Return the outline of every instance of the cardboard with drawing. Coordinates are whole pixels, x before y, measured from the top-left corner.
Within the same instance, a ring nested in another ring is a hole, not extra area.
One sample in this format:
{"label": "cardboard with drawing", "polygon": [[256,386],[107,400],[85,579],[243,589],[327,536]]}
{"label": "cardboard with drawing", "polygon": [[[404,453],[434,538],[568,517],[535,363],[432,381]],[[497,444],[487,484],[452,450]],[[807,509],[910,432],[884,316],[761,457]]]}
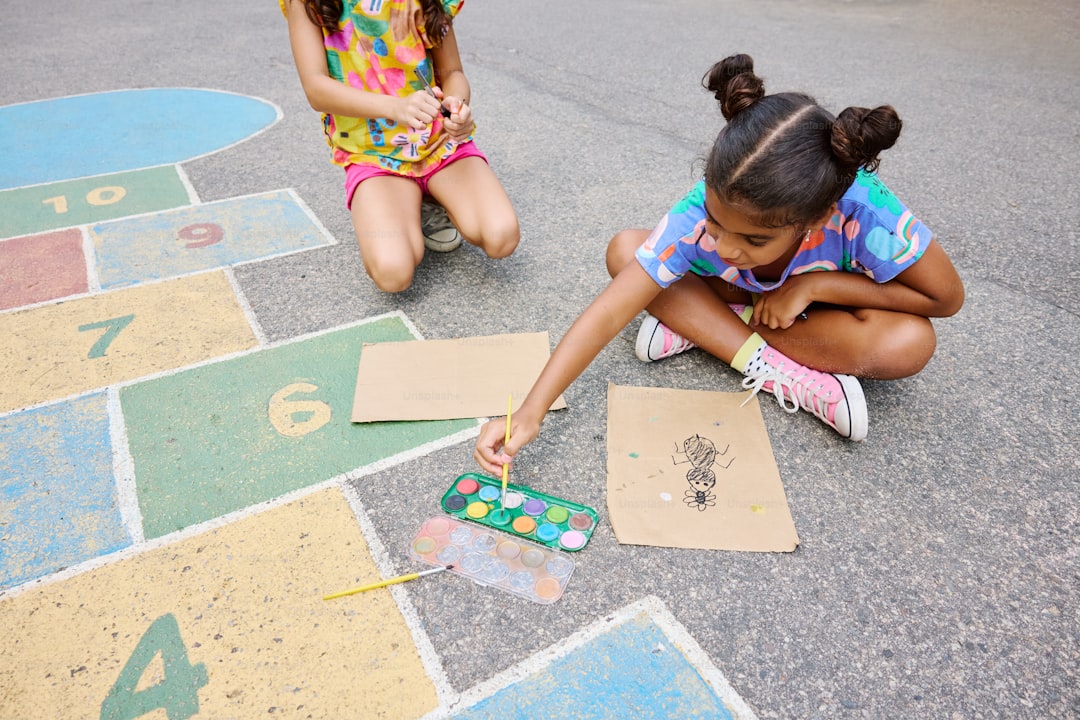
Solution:
{"label": "cardboard with drawing", "polygon": [[607,490],[609,518],[619,543],[674,547],[753,551],[793,552],[799,542],[757,400],[746,393],[729,393],[608,385]]}

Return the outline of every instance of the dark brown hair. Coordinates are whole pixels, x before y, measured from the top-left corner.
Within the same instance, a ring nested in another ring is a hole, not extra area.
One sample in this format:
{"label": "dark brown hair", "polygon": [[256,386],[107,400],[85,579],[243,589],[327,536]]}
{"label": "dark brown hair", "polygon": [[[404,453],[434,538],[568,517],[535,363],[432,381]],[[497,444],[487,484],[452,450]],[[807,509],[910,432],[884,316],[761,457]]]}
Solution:
{"label": "dark brown hair", "polygon": [[[451,27],[451,18],[441,0],[419,0],[423,12],[425,32],[432,43],[437,46]],[[309,19],[315,24],[322,28],[332,32],[337,30],[344,9],[343,0],[302,0]]]}
{"label": "dark brown hair", "polygon": [[738,53],[715,64],[702,79],[703,86],[715,96],[727,124],[719,134],[706,161],[705,179],[707,186],[727,202],[745,207],[762,226],[779,227],[790,225],[804,227],[821,218],[850,186],[861,167],[873,172],[879,165],[878,153],[894,145],[903,124],[892,106],[884,105],[872,109],[849,107],[835,117],[808,95],[797,93],[765,94],[764,81],[754,73],[752,57]]}

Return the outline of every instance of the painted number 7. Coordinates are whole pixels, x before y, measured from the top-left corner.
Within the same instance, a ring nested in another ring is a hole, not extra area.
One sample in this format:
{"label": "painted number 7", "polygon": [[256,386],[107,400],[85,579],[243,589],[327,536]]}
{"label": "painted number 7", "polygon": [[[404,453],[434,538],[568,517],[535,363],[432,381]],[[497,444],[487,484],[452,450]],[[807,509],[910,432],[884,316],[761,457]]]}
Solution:
{"label": "painted number 7", "polygon": [[98,329],[105,329],[106,331],[91,348],[88,355],[89,359],[99,358],[104,356],[108,347],[121,331],[136,317],[132,314],[95,323],[86,324],[78,327],[78,332],[83,332]]}

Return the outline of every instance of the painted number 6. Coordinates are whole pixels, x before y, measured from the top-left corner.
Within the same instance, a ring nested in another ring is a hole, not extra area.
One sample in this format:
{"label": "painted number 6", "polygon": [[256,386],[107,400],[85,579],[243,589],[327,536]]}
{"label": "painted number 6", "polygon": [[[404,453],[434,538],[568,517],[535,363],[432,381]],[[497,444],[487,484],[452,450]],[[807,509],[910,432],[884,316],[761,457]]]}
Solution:
{"label": "painted number 6", "polygon": [[[312,393],[319,390],[318,386],[308,383],[301,382],[288,385],[274,393],[269,402],[268,412],[270,421],[278,433],[287,437],[301,437],[319,429],[332,420],[332,411],[330,406],[324,402],[316,400],[289,400],[291,396],[298,393]],[[298,420],[297,415],[307,416]]]}

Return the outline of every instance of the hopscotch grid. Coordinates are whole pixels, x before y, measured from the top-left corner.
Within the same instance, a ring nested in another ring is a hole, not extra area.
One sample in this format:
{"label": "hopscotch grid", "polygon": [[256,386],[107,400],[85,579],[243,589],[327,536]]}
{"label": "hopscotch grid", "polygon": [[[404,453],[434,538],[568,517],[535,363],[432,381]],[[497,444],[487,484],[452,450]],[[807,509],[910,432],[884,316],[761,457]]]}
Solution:
{"label": "hopscotch grid", "polygon": [[[113,225],[143,218],[180,213],[184,210],[210,208],[215,205],[281,194],[287,195],[301,206],[301,210],[308,218],[313,218],[313,213],[302,201],[292,188],[281,188],[239,195],[206,202],[199,199],[186,176],[178,173],[190,200],[191,196],[195,194],[195,200],[186,205],[151,210],[98,221],[44,229],[26,234],[0,238],[0,242],[44,234],[49,234],[66,230],[79,229]],[[300,252],[339,243],[321,222],[316,222],[317,230],[328,239],[327,244],[287,251],[286,253]],[[171,165],[176,170],[180,170],[180,165]],[[254,262],[260,258],[255,258],[243,262]],[[169,164],[155,167],[170,167]],[[20,187],[11,190],[24,189]]]}
{"label": "hopscotch grid", "polygon": [[[178,163],[173,161],[123,170],[113,170],[97,174],[75,177],[67,177],[60,179],[1,188],[0,194],[13,191],[24,190],[56,184],[90,180],[128,173],[140,173],[147,170],[154,170],[169,167],[176,167]],[[6,108],[11,106],[1,106]]]}
{"label": "hopscotch grid", "polygon": [[106,226],[119,224],[148,217],[177,214],[189,209],[201,209],[213,208],[213,206],[256,198],[268,197],[278,194],[285,194],[295,199],[295,195],[291,193],[288,188],[280,188],[271,190],[256,192],[205,202],[200,201],[192,204],[137,213],[90,223],[83,223],[88,227]]}
{"label": "hopscotch grid", "polygon": [[[214,266],[160,278],[150,278],[102,289],[97,275],[95,262],[95,271],[94,283],[97,287],[86,292],[73,294],[10,308],[0,309],[0,315],[12,314],[26,310],[31,310],[46,306],[97,296],[132,288],[154,285],[216,272],[223,272],[239,267],[262,262],[299,253],[308,252],[336,245],[336,240],[323,244],[279,252],[233,263]],[[90,267],[91,257],[97,257],[87,254],[87,267]],[[90,227],[86,226],[74,226],[66,229]],[[88,237],[88,231],[84,231],[84,237]],[[88,252],[84,241],[84,253]]]}
{"label": "hopscotch grid", "polygon": [[107,393],[107,404],[113,461],[113,472],[117,495],[117,505],[121,516],[121,520],[133,543],[137,545],[145,542],[142,513],[139,508],[133,458],[131,454],[119,394],[118,388],[108,388]]}
{"label": "hopscotch grid", "polygon": [[239,283],[235,276],[233,267],[229,267],[225,269],[225,273],[239,305],[248,322],[251,329],[255,336],[260,347],[266,347],[268,342],[264,331],[257,317]]}
{"label": "hopscotch grid", "polygon": [[287,188],[231,198],[165,210],[152,211],[96,223],[87,223],[34,233],[29,236],[16,236],[0,239],[0,242],[39,234],[78,229],[81,233],[88,280],[88,291],[45,300],[16,307],[0,309],[0,316],[86,298],[135,287],[158,284],[258,263],[278,258],[337,245],[338,241],[322,223],[315,223],[317,231],[322,234],[326,242],[309,247],[282,251],[229,264],[225,264],[161,278],[150,278],[105,289],[101,287],[96,264],[97,253],[90,235],[90,228],[130,219],[154,216],[194,207],[202,208],[221,203],[284,192],[300,205],[300,209],[310,219],[314,219],[312,212],[291,188]]}
{"label": "hopscotch grid", "polygon": [[[389,589],[411,634],[422,664],[428,676],[432,680],[440,707],[447,705],[455,696],[441,661],[429,637],[423,628],[423,624],[404,587],[400,585],[392,585]],[[396,572],[395,567],[373,524],[368,517],[358,493],[348,482],[343,482],[341,488],[343,495],[351,508],[367,544],[370,553],[382,577],[390,577]]]}
{"label": "hopscotch grid", "polygon": [[[95,247],[91,238],[88,225],[80,226],[79,227],[83,251],[88,291],[85,295],[90,296],[101,292],[100,278],[97,269],[97,256]],[[56,299],[44,302],[55,304]],[[42,305],[46,303],[37,303],[34,305]]]}
{"label": "hopscotch grid", "polygon": [[289,193],[302,210],[309,218],[331,242],[334,245],[338,244],[338,240],[333,234],[317,216],[315,213],[293,187],[284,188],[285,192]]}
{"label": "hopscotch grid", "polygon": [[180,367],[161,371],[136,378],[132,378],[67,396],[7,411],[0,412],[0,418],[22,412],[67,402],[102,392],[113,387],[120,389],[130,386],[235,359],[241,357],[312,339],[335,332],[342,331],[392,318],[399,318],[408,330],[414,334],[417,340],[424,339],[405,315],[403,311],[395,310],[335,327],[324,329],[250,348],[208,359]]}
{"label": "hopscotch grid", "polygon": [[187,193],[190,207],[201,206],[203,203],[189,177],[180,163],[175,163],[174,168],[181,183]]}
{"label": "hopscotch grid", "polygon": [[[199,160],[235,147],[266,132],[278,124],[283,119],[284,114],[280,106],[262,97],[225,90],[182,86],[160,86],[141,88],[122,88],[114,90],[95,91],[54,97],[43,100],[34,100],[4,105],[3,109],[44,102],[99,95],[162,90],[185,90],[223,94],[252,99],[273,109],[275,114],[274,120],[263,127],[230,144],[182,160],[163,163],[157,165],[139,166],[138,170],[157,168]],[[3,188],[0,192],[8,190],[29,188],[74,180],[81,180],[107,176],[128,171],[112,171],[104,173],[43,182],[9,188]]]}
{"label": "hopscotch grid", "polygon": [[480,422],[476,425],[413,448],[359,467],[320,482],[290,491],[278,496],[156,538],[78,563],[55,573],[0,591],[0,599],[15,597],[29,591],[58,583],[88,572],[186,540],[288,504],[318,492],[340,486],[346,483],[390,468],[479,436]]}
{"label": "hopscotch grid", "polygon": [[189,199],[189,205],[155,210],[94,222],[75,224],[38,230],[27,234],[10,236],[0,238],[0,243],[7,240],[75,229],[88,229],[93,226],[133,218],[145,217],[153,214],[178,210],[188,207],[198,207],[202,205],[193,186],[178,163],[165,163],[163,164],[141,167],[130,170],[109,172],[80,178],[66,179],[0,189],[0,194],[50,185],[100,178],[172,167],[177,173],[178,178],[184,188]]}
{"label": "hopscotch grid", "polygon": [[599,619],[512,667],[474,686],[457,696],[455,700],[423,716],[419,720],[444,720],[463,710],[467,709],[508,688],[532,677],[555,662],[571,654],[604,634],[644,614],[657,625],[671,644],[680,650],[702,679],[722,701],[738,720],[757,720],[755,713],[737,693],[706,653],[660,599],[654,595],[648,595]]}

